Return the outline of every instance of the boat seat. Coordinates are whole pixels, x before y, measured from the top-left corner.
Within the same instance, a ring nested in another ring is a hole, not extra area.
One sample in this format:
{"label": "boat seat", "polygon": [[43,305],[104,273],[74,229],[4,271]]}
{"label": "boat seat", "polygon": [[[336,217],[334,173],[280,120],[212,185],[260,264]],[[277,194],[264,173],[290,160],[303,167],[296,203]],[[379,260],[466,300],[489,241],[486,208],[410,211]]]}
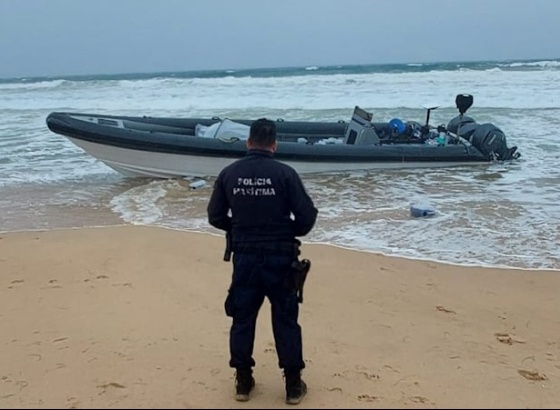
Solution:
{"label": "boat seat", "polygon": [[344,144],[357,145],[379,145],[380,140],[371,121],[373,115],[357,106],[356,106],[353,113],[352,118],[346,129],[344,140]]}

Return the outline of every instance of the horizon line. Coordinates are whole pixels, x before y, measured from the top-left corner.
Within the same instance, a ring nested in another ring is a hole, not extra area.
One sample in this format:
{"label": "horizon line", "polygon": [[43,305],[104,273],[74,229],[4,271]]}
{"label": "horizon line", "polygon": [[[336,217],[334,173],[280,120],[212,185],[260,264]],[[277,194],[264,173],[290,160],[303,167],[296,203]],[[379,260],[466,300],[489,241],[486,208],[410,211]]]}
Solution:
{"label": "horizon line", "polygon": [[312,64],[292,66],[264,66],[260,67],[230,68],[186,69],[155,71],[108,72],[104,73],[74,74],[35,75],[29,76],[22,76],[0,77],[0,80],[19,80],[26,79],[30,80],[39,79],[58,79],[63,77],[78,78],[97,76],[112,76],[131,75],[154,74],[188,73],[203,72],[218,72],[233,71],[237,72],[266,70],[275,69],[295,69],[313,67],[353,67],[402,65],[404,66],[414,64],[428,65],[433,64],[455,64],[492,63],[534,62],[545,61],[560,61],[560,57],[551,58],[543,57],[541,58],[503,59],[465,60],[453,60],[447,61],[443,60],[435,61],[419,61],[397,62],[375,63],[337,64]]}

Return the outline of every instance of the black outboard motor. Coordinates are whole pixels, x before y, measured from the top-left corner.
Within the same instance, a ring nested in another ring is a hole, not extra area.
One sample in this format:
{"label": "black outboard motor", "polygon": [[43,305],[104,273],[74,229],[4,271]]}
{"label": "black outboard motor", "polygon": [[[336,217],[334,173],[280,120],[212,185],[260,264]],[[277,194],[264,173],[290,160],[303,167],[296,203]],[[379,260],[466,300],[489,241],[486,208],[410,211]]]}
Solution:
{"label": "black outboard motor", "polygon": [[461,137],[464,131],[463,128],[466,124],[476,124],[476,121],[472,118],[468,116],[463,116],[459,115],[450,120],[448,124],[447,125],[447,130],[455,134],[459,135],[459,129],[461,129]]}
{"label": "black outboard motor", "polygon": [[459,110],[459,120],[457,123],[457,131],[452,131],[459,135],[463,122],[464,115],[467,111],[473,104],[474,100],[472,95],[468,94],[458,94],[455,101],[457,109]]}
{"label": "black outboard motor", "polygon": [[470,117],[464,115],[473,103],[473,97],[469,94],[459,94],[456,98],[456,106],[459,111],[460,115],[454,118],[449,122],[447,127],[448,131],[452,132],[468,141],[484,155],[487,159],[492,160],[507,161],[505,160],[516,159],[520,157],[516,146],[508,148],[505,135],[499,128],[494,125],[489,123],[481,124],[477,124],[475,120]]}
{"label": "black outboard motor", "polygon": [[489,123],[485,123],[477,126],[473,131],[471,135],[468,139],[474,147],[480,150],[488,159],[493,160],[505,161],[512,159],[517,159],[520,155],[517,151],[517,147],[508,148],[505,134],[500,129],[494,125]]}

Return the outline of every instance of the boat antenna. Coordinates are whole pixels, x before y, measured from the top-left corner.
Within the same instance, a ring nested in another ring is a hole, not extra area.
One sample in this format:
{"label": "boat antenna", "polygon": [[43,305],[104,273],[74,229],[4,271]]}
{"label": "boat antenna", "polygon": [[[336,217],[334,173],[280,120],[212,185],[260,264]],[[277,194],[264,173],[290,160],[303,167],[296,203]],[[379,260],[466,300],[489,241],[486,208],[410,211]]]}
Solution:
{"label": "boat antenna", "polygon": [[429,126],[429,122],[431,110],[430,108],[427,108],[426,117],[426,124],[425,124],[427,128]]}
{"label": "boat antenna", "polygon": [[459,110],[460,116],[459,114],[460,119],[458,124],[457,135],[460,136],[460,129],[462,124],[463,116],[467,111],[473,104],[473,96],[469,94],[458,94],[455,101],[457,109]]}
{"label": "boat antenna", "polygon": [[428,130],[429,128],[429,126],[430,114],[432,110],[439,108],[439,105],[431,104],[432,105],[426,104],[428,105],[424,105],[423,108],[426,109],[426,118],[425,129]]}

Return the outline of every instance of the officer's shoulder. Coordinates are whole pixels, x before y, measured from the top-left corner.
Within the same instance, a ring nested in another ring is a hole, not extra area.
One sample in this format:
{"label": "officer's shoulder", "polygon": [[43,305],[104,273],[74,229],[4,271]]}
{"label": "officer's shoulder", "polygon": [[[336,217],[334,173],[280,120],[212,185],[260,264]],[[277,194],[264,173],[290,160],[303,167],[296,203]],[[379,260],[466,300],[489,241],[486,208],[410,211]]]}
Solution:
{"label": "officer's shoulder", "polygon": [[235,161],[226,166],[220,171],[219,175],[223,176],[234,171],[243,162],[244,158],[243,158]]}
{"label": "officer's shoulder", "polygon": [[283,162],[277,160],[273,161],[275,162],[277,169],[283,173],[288,176],[298,175],[297,171],[291,166]]}

